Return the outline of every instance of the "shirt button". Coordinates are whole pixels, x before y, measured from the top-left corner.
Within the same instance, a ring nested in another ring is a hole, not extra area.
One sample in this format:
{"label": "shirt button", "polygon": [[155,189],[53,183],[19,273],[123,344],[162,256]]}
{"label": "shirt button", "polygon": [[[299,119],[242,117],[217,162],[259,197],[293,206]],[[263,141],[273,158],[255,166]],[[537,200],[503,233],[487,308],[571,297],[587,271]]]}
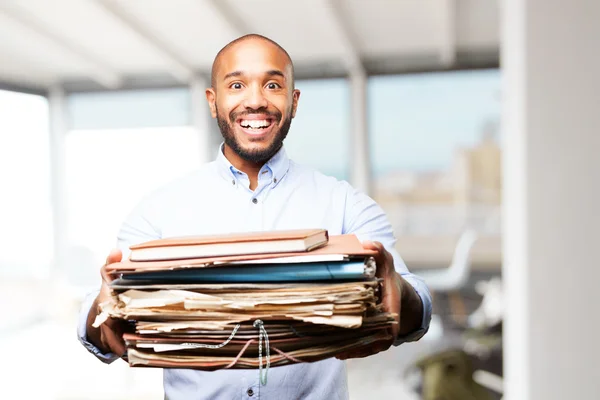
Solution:
{"label": "shirt button", "polygon": [[252,201],[254,204],[257,204],[258,201],[257,198],[253,198]]}
{"label": "shirt button", "polygon": [[251,388],[247,390],[247,395],[251,397],[252,397],[254,393],[252,389]]}
{"label": "shirt button", "polygon": [[232,185],[235,185],[235,180],[233,180],[231,181]]}
{"label": "shirt button", "polygon": [[277,178],[274,178],[273,181],[275,183],[277,183]]}

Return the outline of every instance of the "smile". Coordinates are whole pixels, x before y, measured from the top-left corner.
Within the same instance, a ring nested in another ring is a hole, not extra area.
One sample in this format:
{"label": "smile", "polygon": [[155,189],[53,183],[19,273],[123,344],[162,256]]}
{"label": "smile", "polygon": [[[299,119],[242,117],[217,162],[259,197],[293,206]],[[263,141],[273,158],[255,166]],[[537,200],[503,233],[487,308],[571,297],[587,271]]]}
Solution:
{"label": "smile", "polygon": [[247,120],[241,119],[240,124],[243,128],[250,129],[259,130],[267,128],[272,124],[272,121],[267,119],[261,120]]}
{"label": "smile", "polygon": [[254,116],[245,116],[238,119],[237,123],[245,134],[256,137],[266,136],[270,132],[275,125],[275,119],[271,118],[266,115],[258,115]]}

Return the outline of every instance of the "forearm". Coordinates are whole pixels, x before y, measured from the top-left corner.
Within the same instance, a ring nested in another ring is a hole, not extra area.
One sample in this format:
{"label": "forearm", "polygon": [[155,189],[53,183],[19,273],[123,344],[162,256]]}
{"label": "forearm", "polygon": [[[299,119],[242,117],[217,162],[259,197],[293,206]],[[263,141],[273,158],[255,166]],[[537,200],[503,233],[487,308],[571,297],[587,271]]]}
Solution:
{"label": "forearm", "polygon": [[389,287],[394,287],[394,298],[394,302],[398,305],[399,317],[399,329],[398,336],[404,336],[410,334],[421,328],[423,319],[423,306],[421,298],[410,283],[401,277],[395,270],[391,275],[385,279],[389,281]]}

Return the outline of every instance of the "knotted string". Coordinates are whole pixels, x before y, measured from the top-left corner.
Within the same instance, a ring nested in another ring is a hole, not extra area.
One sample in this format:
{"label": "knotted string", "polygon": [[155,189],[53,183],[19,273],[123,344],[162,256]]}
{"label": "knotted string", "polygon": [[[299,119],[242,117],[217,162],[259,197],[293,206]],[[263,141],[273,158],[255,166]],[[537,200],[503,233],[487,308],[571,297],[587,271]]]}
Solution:
{"label": "knotted string", "polygon": [[[259,329],[258,347],[259,355],[259,380],[262,385],[266,385],[268,370],[270,367],[270,346],[267,332],[265,328],[262,320],[258,319],[254,321],[253,326]],[[232,340],[240,327],[240,324],[237,324],[232,331],[228,339],[222,343],[215,345],[196,343],[181,343],[181,346],[193,348],[206,348],[217,349],[225,346]],[[244,354],[247,349],[256,339],[249,339],[234,359],[226,366],[222,369],[228,369],[234,366]],[[275,351],[290,361],[298,363],[304,362],[290,355],[289,355],[275,347],[272,347]],[[262,353],[263,343],[266,351],[265,360],[266,366],[263,371]]]}
{"label": "knotted string", "polygon": [[[262,320],[258,319],[254,321],[253,326],[259,329],[259,340],[258,344],[259,356],[259,380],[262,385],[267,385],[267,378],[268,370],[270,366],[270,348],[268,336]],[[262,351],[262,347],[263,342],[265,343],[266,353],[266,367],[263,375]]]}

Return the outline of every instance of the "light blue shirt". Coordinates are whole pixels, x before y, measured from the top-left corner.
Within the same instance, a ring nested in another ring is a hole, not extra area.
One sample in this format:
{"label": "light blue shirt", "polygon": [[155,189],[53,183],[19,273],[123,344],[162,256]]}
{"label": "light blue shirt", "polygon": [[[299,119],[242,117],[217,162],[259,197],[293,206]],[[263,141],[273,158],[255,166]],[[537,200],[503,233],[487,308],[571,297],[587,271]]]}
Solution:
{"label": "light blue shirt", "polygon": [[[258,185],[254,191],[250,190],[247,175],[233,167],[220,150],[216,160],[196,171],[159,189],[144,199],[125,220],[118,236],[118,245],[126,258],[131,245],[154,239],[177,236],[237,232],[311,228],[325,228],[333,235],[355,233],[360,240],[380,241],[393,256],[396,270],[413,286],[421,298],[424,310],[421,329],[408,337],[397,339],[395,345],[420,338],[428,328],[431,315],[431,296],[424,282],[410,273],[394,247],[395,241],[391,226],[382,209],[369,197],[348,184],[291,161],[283,148],[260,170]],[[331,400],[348,398],[347,379],[345,362],[332,358],[324,361],[269,368],[267,386],[259,385],[259,370],[223,370],[210,372],[178,369],[164,369],[164,382],[165,398],[172,400],[213,399],[306,399]],[[80,340],[88,350],[107,363],[118,358],[112,354],[103,354],[86,340],[86,319],[95,295],[90,295],[82,307],[78,330]]]}

